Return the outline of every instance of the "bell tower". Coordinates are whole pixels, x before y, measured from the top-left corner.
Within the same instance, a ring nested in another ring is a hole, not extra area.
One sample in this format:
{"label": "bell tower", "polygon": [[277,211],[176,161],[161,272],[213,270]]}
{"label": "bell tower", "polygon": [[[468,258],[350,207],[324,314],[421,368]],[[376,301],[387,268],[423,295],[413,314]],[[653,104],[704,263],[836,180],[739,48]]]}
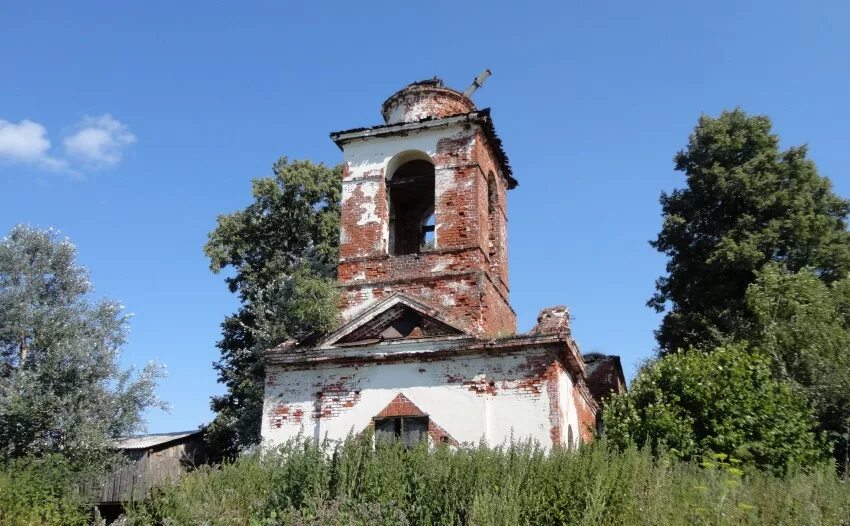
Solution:
{"label": "bell tower", "polygon": [[344,153],[339,272],[343,321],[347,321],[378,301],[394,293],[402,293],[434,309],[474,335],[516,334],[515,314],[509,303],[506,191],[517,186],[488,110],[478,110],[468,97],[435,79],[412,83],[385,100],[380,110],[386,124],[331,133],[331,137]]}

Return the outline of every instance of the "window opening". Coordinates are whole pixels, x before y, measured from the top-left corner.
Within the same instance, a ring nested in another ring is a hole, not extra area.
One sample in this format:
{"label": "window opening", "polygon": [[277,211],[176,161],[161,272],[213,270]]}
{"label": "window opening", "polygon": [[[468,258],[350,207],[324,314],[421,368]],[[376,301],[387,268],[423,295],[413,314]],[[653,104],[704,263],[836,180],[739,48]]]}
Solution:
{"label": "window opening", "polygon": [[428,417],[391,417],[385,418],[375,419],[375,437],[378,442],[389,443],[401,442],[407,447],[415,447],[418,443],[426,438],[428,426]]}
{"label": "window opening", "polygon": [[488,176],[488,215],[494,215],[498,198],[496,183],[494,175],[491,171]]}
{"label": "window opening", "polygon": [[423,226],[423,241],[420,247],[420,251],[429,250],[435,248],[435,214],[432,212],[425,220]]}
{"label": "window opening", "polygon": [[429,161],[416,159],[403,164],[392,174],[392,178],[388,181],[388,194],[390,207],[390,254],[395,255],[415,254],[433,247],[435,242],[435,173],[434,166]]}
{"label": "window opening", "polygon": [[496,210],[498,199],[498,193],[495,178],[493,172],[489,172],[487,180],[488,196],[488,218],[489,222],[488,249],[488,254],[491,259],[496,256],[497,234],[498,222],[496,216]]}

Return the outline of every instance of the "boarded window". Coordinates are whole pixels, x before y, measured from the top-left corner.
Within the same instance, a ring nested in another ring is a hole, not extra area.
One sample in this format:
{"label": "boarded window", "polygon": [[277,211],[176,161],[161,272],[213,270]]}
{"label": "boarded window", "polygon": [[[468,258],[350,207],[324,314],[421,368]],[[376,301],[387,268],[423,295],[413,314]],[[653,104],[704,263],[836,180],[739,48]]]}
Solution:
{"label": "boarded window", "polygon": [[390,217],[390,254],[395,255],[415,254],[434,245],[435,181],[435,170],[433,164],[425,160],[414,160],[401,165],[392,175],[388,183],[388,189]]}
{"label": "boarded window", "polygon": [[391,417],[389,418],[381,418],[375,420],[375,434],[377,442],[390,443],[394,443],[400,440],[406,447],[413,447],[426,438],[428,426],[428,417]]}

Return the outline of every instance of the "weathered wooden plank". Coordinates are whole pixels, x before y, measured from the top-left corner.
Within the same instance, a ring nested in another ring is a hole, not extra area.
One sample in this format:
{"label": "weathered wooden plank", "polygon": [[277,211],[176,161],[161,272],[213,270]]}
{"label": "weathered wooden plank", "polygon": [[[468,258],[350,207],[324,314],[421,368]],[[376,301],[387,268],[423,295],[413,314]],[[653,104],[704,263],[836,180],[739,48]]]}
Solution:
{"label": "weathered wooden plank", "polygon": [[207,462],[206,447],[201,436],[197,434],[188,436],[185,440],[172,442],[161,447],[152,447],[146,450],[138,449],[124,451],[129,463],[117,469],[105,480],[102,488],[92,488],[91,493],[100,496],[100,503],[114,503],[145,498],[153,487],[176,479],[189,470]]}

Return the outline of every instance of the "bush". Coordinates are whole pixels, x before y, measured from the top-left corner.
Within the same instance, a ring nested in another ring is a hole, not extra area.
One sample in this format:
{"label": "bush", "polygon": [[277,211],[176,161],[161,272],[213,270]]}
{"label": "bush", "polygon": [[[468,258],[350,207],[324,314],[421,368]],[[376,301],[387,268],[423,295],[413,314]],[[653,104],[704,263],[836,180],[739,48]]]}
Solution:
{"label": "bush", "polygon": [[0,466],[0,523],[4,526],[37,526],[46,525],[71,526],[88,524],[91,508],[76,490],[76,476],[71,470],[67,461],[56,454],[39,458],[31,457],[21,458]]}
{"label": "bush", "polygon": [[803,394],[789,384],[773,376],[769,359],[740,345],[730,345],[706,353],[695,351],[670,354],[648,364],[640,370],[629,392],[612,397],[606,405],[604,415],[606,434],[611,442],[621,447],[632,445],[649,447],[656,452],[663,449],[683,460],[699,460],[714,453],[721,453],[740,460],[746,465],[779,473],[821,462],[827,457],[827,447],[814,433],[816,422]]}
{"label": "bush", "polygon": [[218,468],[203,468],[185,476],[179,483],[160,488],[148,501],[129,507],[129,523],[139,526],[163,524],[248,525],[465,525],[568,524],[575,525],[796,524],[850,524],[850,489],[828,469],[777,477],[756,471],[744,473],[721,456],[703,466],[654,456],[650,451],[631,448],[619,451],[602,442],[575,451],[559,450],[546,454],[530,443],[503,448],[472,447],[405,450],[402,446],[374,448],[369,437],[350,440],[333,448],[314,445],[311,441],[291,442],[271,453],[247,455]]}

